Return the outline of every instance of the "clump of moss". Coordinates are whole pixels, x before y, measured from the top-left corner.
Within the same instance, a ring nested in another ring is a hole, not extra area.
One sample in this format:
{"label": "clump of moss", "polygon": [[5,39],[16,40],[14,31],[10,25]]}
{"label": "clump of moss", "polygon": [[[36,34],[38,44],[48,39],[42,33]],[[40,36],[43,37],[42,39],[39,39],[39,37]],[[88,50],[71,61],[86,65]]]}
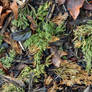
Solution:
{"label": "clump of moss", "polygon": [[[36,53],[34,55],[35,67],[37,68],[33,69],[34,74],[37,76],[38,76],[42,73],[44,73],[44,69],[45,65],[41,64],[40,63],[40,59],[41,61],[43,51],[48,47],[48,44],[52,38],[52,36],[55,36],[59,34],[60,33],[64,32],[64,30],[65,26],[62,24],[58,26],[51,22],[48,22],[46,19],[47,14],[48,16],[48,11],[52,2],[49,1],[48,3],[48,1],[42,5],[41,4],[37,10],[31,6],[32,5],[27,6],[23,9],[20,9],[18,20],[15,20],[11,23],[14,23],[12,24],[20,28],[29,26],[27,21],[26,19],[25,21],[26,17],[27,14],[33,18],[36,23],[37,26],[36,33],[31,36],[30,38],[25,41],[23,45],[24,45],[24,47],[29,49],[30,53],[32,48],[34,49],[36,46],[37,50],[36,48]],[[31,11],[30,11],[28,7],[32,8],[31,9]]]}
{"label": "clump of moss", "polygon": [[20,79],[26,82],[29,81],[31,70],[31,68],[27,66],[22,70],[22,71],[18,77]]}
{"label": "clump of moss", "polygon": [[[74,30],[75,36],[75,46],[82,49],[83,55],[84,53],[84,58],[86,62],[87,66],[86,64],[86,70],[89,71],[90,71],[90,70],[92,66],[92,21],[89,21],[88,23],[84,25],[78,26],[76,30]],[[76,46],[76,44],[77,44],[77,45]]]}
{"label": "clump of moss", "polygon": [[2,88],[1,91],[4,92],[26,92],[21,88],[17,87],[10,83],[8,84],[9,83],[5,83]]}

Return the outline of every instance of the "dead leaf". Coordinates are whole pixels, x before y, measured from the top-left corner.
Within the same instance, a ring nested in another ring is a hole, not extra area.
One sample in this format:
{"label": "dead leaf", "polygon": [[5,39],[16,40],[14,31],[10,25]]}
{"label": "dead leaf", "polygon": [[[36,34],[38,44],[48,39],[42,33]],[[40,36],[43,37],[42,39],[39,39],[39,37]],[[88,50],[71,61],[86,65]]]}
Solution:
{"label": "dead leaf", "polygon": [[16,0],[14,0],[13,3],[11,3],[10,7],[12,10],[14,14],[15,19],[19,18],[18,17],[18,6],[16,2]]}
{"label": "dead leaf", "polygon": [[52,20],[52,22],[53,22],[58,25],[59,25],[64,22],[67,18],[68,17],[68,13],[64,13],[63,16],[60,12],[57,17],[56,15]]}
{"label": "dead leaf", "polygon": [[60,37],[52,36],[52,40],[51,38],[50,43],[55,42],[61,39],[58,38]]}
{"label": "dead leaf", "polygon": [[64,4],[66,0],[56,0],[56,3],[58,3],[58,5]]}
{"label": "dead leaf", "polygon": [[92,4],[86,3],[84,5],[84,9],[91,10],[92,10]]}
{"label": "dead leaf", "polygon": [[60,50],[58,50],[58,54],[61,56],[59,57],[66,56],[69,54],[67,52]]}
{"label": "dead leaf", "polygon": [[50,92],[56,92],[57,87],[58,88],[56,83],[54,81],[53,86],[54,87],[52,87],[47,91]]}
{"label": "dead leaf", "polygon": [[1,2],[4,9],[8,9],[10,4],[9,1],[10,0],[0,0],[0,4]]}
{"label": "dead leaf", "polygon": [[74,45],[76,49],[77,48],[80,48],[82,44],[81,41],[76,41]]}
{"label": "dead leaf", "polygon": [[7,32],[5,32],[4,37],[5,35],[4,41],[9,44],[10,44],[12,48],[16,51],[17,54],[21,54],[22,52],[22,50],[18,42],[12,39],[9,33]]}
{"label": "dead leaf", "polygon": [[56,47],[52,46],[54,47],[49,48],[51,49],[52,59],[52,63],[55,65],[53,66],[60,67],[62,61],[57,51]]}
{"label": "dead leaf", "polygon": [[83,6],[84,0],[67,0],[67,8],[69,11],[74,20],[76,20],[76,19],[78,16],[80,12],[80,8]]}
{"label": "dead leaf", "polygon": [[4,21],[7,16],[11,11],[12,10],[8,10],[0,16],[0,28],[2,28],[3,24]]}
{"label": "dead leaf", "polygon": [[27,15],[27,17],[30,23],[31,23],[30,27],[34,32],[37,28],[37,26],[35,21],[32,17]]}
{"label": "dead leaf", "polygon": [[46,86],[50,84],[52,81],[53,80],[51,76],[48,76],[45,80],[45,84]]}
{"label": "dead leaf", "polygon": [[7,75],[8,73],[8,69],[7,69],[3,66],[1,62],[0,63],[0,69],[2,69]]}
{"label": "dead leaf", "polygon": [[29,53],[33,55],[39,51],[39,48],[35,45],[31,45],[29,48]]}

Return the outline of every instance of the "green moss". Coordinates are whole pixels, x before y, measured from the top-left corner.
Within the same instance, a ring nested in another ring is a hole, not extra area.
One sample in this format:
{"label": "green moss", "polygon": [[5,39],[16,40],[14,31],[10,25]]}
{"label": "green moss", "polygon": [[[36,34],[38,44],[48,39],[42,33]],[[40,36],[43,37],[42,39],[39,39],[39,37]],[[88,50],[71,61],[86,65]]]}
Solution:
{"label": "green moss", "polygon": [[79,43],[82,45],[79,45],[79,48],[81,48],[84,55],[84,58],[87,64],[86,66],[86,70],[89,71],[90,71],[90,70],[92,66],[92,21],[89,21],[88,23],[84,25],[78,26],[76,30],[74,30],[75,36],[75,40],[76,38],[75,43],[81,42]]}
{"label": "green moss", "polygon": [[10,50],[9,55],[10,56],[7,55],[6,57],[2,57],[0,60],[2,62],[3,66],[9,68],[10,67],[12,62],[13,62],[15,55],[15,51],[14,50]]}
{"label": "green moss", "polygon": [[35,76],[39,76],[41,73],[45,73],[44,72],[45,63],[44,65],[42,64],[40,64],[40,59],[41,61],[43,51],[47,48],[48,44],[52,38],[52,36],[55,36],[63,33],[65,29],[65,26],[62,24],[58,26],[57,27],[54,23],[50,22],[46,22],[46,17],[48,14],[48,9],[50,8],[51,2],[48,2],[48,1],[42,5],[41,4],[37,10],[35,10],[30,4],[29,7],[31,8],[31,12],[28,8],[28,7],[27,5],[24,9],[20,9],[18,20],[14,20],[13,22],[13,26],[14,25],[20,28],[29,26],[24,24],[27,23],[25,24],[29,24],[26,19],[26,15],[29,14],[27,15],[32,16],[35,21],[37,26],[36,33],[37,34],[33,34],[30,38],[25,41],[23,45],[24,45],[24,47],[29,49],[30,51],[31,46],[33,49],[33,46],[37,47],[39,49],[34,55],[34,60],[36,67],[36,68],[31,71],[34,72]]}
{"label": "green moss", "polygon": [[20,79],[26,82],[28,82],[30,77],[31,69],[30,67],[26,66],[22,71],[18,77]]}
{"label": "green moss", "polygon": [[15,86],[14,85],[9,83],[10,84],[7,83],[5,84],[4,84],[1,92],[26,92],[21,88],[19,88]]}
{"label": "green moss", "polygon": [[13,25],[20,28],[20,29],[24,29],[29,26],[28,20],[26,16],[27,15],[29,15],[29,11],[30,12],[27,5],[26,7],[25,5],[25,8],[20,8],[19,10],[18,19],[16,21],[15,18],[12,22]]}

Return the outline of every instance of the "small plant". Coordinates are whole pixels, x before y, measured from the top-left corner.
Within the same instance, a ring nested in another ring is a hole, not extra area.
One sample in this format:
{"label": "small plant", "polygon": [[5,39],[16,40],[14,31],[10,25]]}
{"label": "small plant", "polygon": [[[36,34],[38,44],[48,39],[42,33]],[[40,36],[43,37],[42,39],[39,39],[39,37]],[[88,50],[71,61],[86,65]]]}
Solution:
{"label": "small plant", "polygon": [[11,23],[14,23],[12,24],[20,28],[24,27],[23,28],[23,29],[27,27],[28,25],[29,27],[26,16],[28,14],[30,17],[31,15],[36,22],[37,24],[36,34],[34,34],[28,39],[24,42],[24,47],[29,49],[29,50],[31,53],[30,49],[35,48],[35,50],[37,49],[36,53],[34,55],[34,59],[36,67],[33,71],[37,77],[38,74],[38,77],[41,73],[45,73],[44,72],[45,63],[44,65],[42,64],[40,64],[40,62],[42,55],[43,51],[47,48],[48,44],[52,38],[52,36],[58,35],[59,33],[63,33],[64,31],[65,26],[62,24],[58,26],[57,27],[54,23],[50,22],[46,22],[46,17],[48,14],[48,10],[51,4],[51,2],[47,2],[42,5],[40,5],[40,6],[36,11],[30,4],[29,7],[31,8],[31,12],[28,7],[27,5],[24,9],[20,9],[19,14],[18,20],[15,20]]}
{"label": "small plant", "polygon": [[[77,39],[75,40],[75,44],[77,44],[78,43],[79,45],[78,47],[81,48],[84,55],[85,62],[86,61],[87,65],[86,65],[86,70],[89,71],[91,68],[92,67],[92,21],[89,21],[87,24],[84,25],[78,26],[76,30],[74,30],[74,33],[75,33],[75,38]],[[79,42],[79,43],[78,42]]]}
{"label": "small plant", "polygon": [[47,48],[49,43],[52,38],[52,36],[58,35],[61,31],[62,34],[64,31],[65,26],[62,24],[60,26],[56,26],[54,23],[50,22],[45,22],[45,19],[48,13],[48,9],[50,5],[50,3],[46,2],[45,4],[41,5],[38,9],[36,14],[35,14],[38,20],[40,20],[40,21],[37,25],[38,27],[36,31],[36,34],[33,34],[29,39],[24,42],[24,46],[27,48],[28,46],[29,50],[34,47],[38,48],[37,49],[36,53],[34,55],[34,59],[36,67],[33,71],[34,72],[36,76],[38,76],[42,73],[44,73],[44,69],[46,65],[48,65],[47,63],[43,65],[44,64],[40,64],[40,59],[41,61],[43,51]]}

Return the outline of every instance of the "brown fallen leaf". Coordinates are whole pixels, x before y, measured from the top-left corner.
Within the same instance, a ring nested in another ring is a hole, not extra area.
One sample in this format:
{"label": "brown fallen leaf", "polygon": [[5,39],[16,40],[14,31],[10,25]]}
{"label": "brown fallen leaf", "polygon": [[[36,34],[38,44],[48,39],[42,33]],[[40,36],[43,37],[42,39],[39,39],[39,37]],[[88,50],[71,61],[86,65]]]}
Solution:
{"label": "brown fallen leaf", "polygon": [[52,87],[49,89],[48,88],[48,92],[56,92],[57,87],[58,88],[56,83],[54,82]]}
{"label": "brown fallen leaf", "polygon": [[66,0],[56,0],[56,3],[58,3],[58,5],[64,4]]}
{"label": "brown fallen leaf", "polygon": [[60,50],[58,50],[58,54],[61,56],[59,57],[66,56],[69,54],[67,52]]}
{"label": "brown fallen leaf", "polygon": [[14,14],[15,19],[19,18],[18,17],[18,6],[16,2],[16,0],[13,0],[13,3],[11,3],[10,7],[12,10]]}
{"label": "brown fallen leaf", "polygon": [[45,85],[48,86],[53,80],[51,76],[48,76],[45,80]]}
{"label": "brown fallen leaf", "polygon": [[0,28],[2,28],[3,24],[4,21],[7,16],[11,11],[12,10],[7,10],[5,13],[1,14],[0,19]]}
{"label": "brown fallen leaf", "polygon": [[7,69],[3,66],[1,62],[0,63],[0,69],[2,69],[6,75],[7,73],[8,75],[8,69]]}
{"label": "brown fallen leaf", "polygon": [[27,17],[30,23],[31,23],[30,27],[33,31],[34,32],[37,28],[36,22],[35,21],[32,17],[27,15]]}
{"label": "brown fallen leaf", "polygon": [[10,44],[12,48],[16,51],[16,54],[21,54],[22,52],[22,50],[18,42],[12,39],[10,35],[10,33],[6,32],[5,31],[4,37],[4,41],[9,44]]}
{"label": "brown fallen leaf", "polygon": [[74,20],[76,20],[76,19],[78,16],[80,12],[80,8],[83,6],[84,0],[67,0],[67,8],[69,11]]}
{"label": "brown fallen leaf", "polygon": [[57,17],[56,15],[52,20],[52,22],[53,22],[58,25],[59,25],[64,22],[67,18],[68,17],[68,13],[67,12],[62,15],[60,12]]}
{"label": "brown fallen leaf", "polygon": [[50,43],[55,42],[61,39],[58,38],[60,37],[52,36],[52,40],[51,38]]}
{"label": "brown fallen leaf", "polygon": [[56,48],[56,46],[55,48],[54,46],[50,48],[52,56],[52,63],[55,65],[53,66],[60,67],[62,61],[60,57]]}
{"label": "brown fallen leaf", "polygon": [[12,83],[13,84],[18,87],[25,88],[25,83],[21,80],[7,76],[3,75],[0,74],[0,78],[1,78],[6,82]]}
{"label": "brown fallen leaf", "polygon": [[32,56],[33,55],[39,51],[40,49],[35,45],[31,45],[29,48],[29,52]]}
{"label": "brown fallen leaf", "polygon": [[9,1],[10,0],[0,0],[0,2],[2,5],[4,9],[8,9],[10,4]]}

